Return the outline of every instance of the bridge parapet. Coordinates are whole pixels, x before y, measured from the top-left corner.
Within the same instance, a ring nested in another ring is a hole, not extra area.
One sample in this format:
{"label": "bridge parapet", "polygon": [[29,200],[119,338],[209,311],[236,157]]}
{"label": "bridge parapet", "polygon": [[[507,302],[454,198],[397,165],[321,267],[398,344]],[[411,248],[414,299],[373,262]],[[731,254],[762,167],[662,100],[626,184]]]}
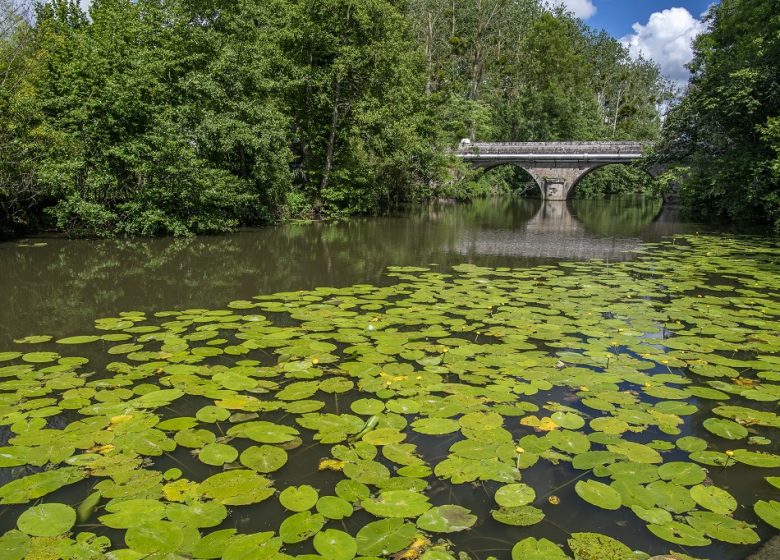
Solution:
{"label": "bridge parapet", "polygon": [[650,144],[645,142],[531,142],[483,143],[462,143],[456,153],[462,155],[480,154],[487,155],[558,154],[564,155],[573,154],[634,154],[641,155]]}

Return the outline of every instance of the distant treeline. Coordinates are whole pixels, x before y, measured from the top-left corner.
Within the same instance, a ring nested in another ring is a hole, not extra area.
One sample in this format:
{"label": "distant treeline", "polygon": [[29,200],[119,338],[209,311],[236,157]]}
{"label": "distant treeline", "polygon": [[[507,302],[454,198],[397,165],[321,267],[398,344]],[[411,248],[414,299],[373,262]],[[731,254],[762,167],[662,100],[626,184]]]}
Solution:
{"label": "distant treeline", "polygon": [[620,43],[603,32],[595,32],[565,10],[548,8],[541,0],[111,0],[94,0],[87,15],[71,0],[54,0],[32,6],[28,0],[0,0],[0,228],[5,234],[50,228],[76,235],[185,234],[226,231],[239,226],[290,219],[379,212],[398,203],[439,196],[477,196],[486,186],[446,154],[462,137],[507,141],[656,139],[661,128],[657,105],[669,99],[669,88],[652,62],[631,59]]}

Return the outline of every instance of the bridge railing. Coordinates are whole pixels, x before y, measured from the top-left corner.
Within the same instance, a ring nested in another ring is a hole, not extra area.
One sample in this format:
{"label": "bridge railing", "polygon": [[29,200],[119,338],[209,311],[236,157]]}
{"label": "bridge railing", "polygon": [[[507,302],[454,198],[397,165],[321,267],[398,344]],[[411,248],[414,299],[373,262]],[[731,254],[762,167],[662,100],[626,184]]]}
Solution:
{"label": "bridge railing", "polygon": [[509,154],[565,154],[582,153],[605,154],[642,154],[650,144],[646,142],[539,142],[483,143],[462,143],[456,153],[464,155],[473,154],[494,155]]}

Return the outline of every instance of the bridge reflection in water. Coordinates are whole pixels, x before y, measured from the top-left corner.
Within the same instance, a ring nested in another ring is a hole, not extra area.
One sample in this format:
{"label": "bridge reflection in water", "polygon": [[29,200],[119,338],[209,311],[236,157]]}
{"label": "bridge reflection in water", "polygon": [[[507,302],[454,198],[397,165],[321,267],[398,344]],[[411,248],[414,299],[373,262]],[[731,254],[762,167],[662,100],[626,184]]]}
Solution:
{"label": "bridge reflection in water", "polygon": [[[601,200],[581,200],[559,201],[532,199],[515,202],[520,211],[513,223],[496,224],[477,220],[462,231],[454,249],[462,255],[492,255],[506,257],[624,260],[631,258],[630,251],[637,248],[643,241],[652,240],[681,231],[676,208],[663,206],[663,200],[641,196],[630,196]],[[491,203],[502,204],[501,198]],[[491,204],[489,200],[481,204]]]}

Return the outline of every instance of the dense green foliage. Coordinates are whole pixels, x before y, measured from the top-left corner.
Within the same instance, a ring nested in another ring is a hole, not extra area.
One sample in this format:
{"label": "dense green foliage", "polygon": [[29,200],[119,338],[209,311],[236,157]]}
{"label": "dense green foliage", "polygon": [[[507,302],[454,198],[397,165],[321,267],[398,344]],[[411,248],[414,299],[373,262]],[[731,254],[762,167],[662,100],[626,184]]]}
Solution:
{"label": "dense green foliage", "polygon": [[774,3],[757,0],[724,0],[711,8],[708,17],[711,29],[697,39],[688,94],[671,112],[665,127],[660,156],[666,160],[689,168],[681,186],[683,199],[699,217],[745,223],[771,225],[775,232],[780,232],[780,64],[780,13]]}
{"label": "dense green foliage", "polygon": [[[0,0],[0,233],[47,227],[79,235],[206,233],[297,217],[324,217],[381,211],[400,202],[441,196],[467,198],[487,193],[493,186],[449,160],[446,150],[465,135],[483,140],[654,139],[660,124],[655,107],[666,92],[656,66],[645,60],[633,61],[615,39],[595,33],[564,10],[548,11],[539,0],[284,0],[227,2],[216,0],[94,0],[87,15],[74,0],[55,0],[32,7],[31,0]],[[586,191],[606,192],[599,184]]]}

